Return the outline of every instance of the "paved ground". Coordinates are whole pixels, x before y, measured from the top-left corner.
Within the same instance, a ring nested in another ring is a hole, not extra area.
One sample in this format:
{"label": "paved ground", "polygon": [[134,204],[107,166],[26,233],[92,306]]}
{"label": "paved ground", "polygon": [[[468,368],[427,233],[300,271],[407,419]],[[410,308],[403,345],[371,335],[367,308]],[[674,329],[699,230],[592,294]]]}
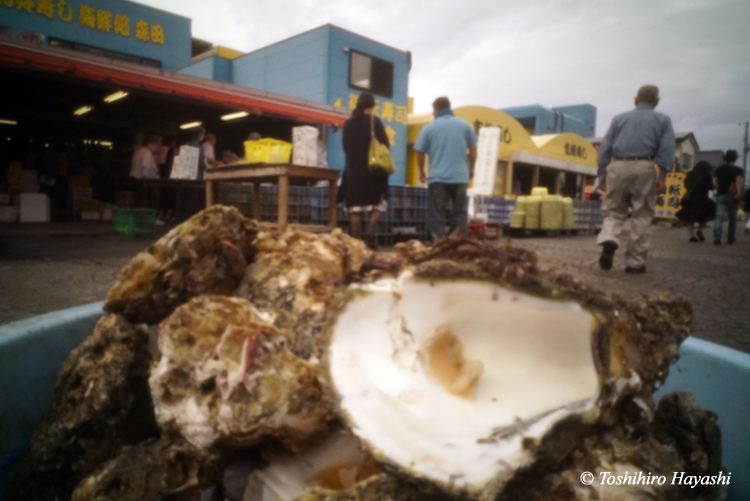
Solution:
{"label": "paved ground", "polygon": [[[649,293],[664,292],[685,297],[693,303],[695,311],[695,335],[750,353],[750,236],[740,232],[736,244],[714,246],[708,233],[709,241],[700,244],[688,243],[685,230],[665,224],[653,226],[653,240],[646,275],[629,275],[622,272],[625,267],[623,253],[618,251],[613,269],[606,273],[598,267],[599,250],[593,236],[526,238],[514,240],[517,245],[533,249],[539,254],[541,266],[561,269],[603,290],[615,291],[629,298]],[[139,240],[112,235],[109,224],[71,223],[66,225],[45,225],[30,229],[0,226],[0,324],[60,309],[102,300],[123,265],[138,252],[146,248],[153,240]]]}

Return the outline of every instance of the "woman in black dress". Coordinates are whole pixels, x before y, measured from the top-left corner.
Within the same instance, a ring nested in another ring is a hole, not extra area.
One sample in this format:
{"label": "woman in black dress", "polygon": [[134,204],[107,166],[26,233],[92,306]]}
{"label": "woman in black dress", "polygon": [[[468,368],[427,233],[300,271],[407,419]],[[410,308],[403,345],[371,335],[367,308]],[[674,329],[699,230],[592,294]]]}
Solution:
{"label": "woman in black dress", "polygon": [[368,168],[368,155],[371,138],[371,127],[374,127],[375,136],[380,143],[389,146],[389,141],[380,119],[371,115],[376,104],[373,94],[364,93],[359,96],[356,108],[343,127],[343,146],[346,157],[346,165],[342,178],[339,199],[343,199],[350,220],[350,234],[359,239],[362,215],[365,211],[370,213],[364,239],[370,248],[376,247],[374,232],[381,213],[387,209],[386,197],[388,185],[388,175],[371,174]]}
{"label": "woman in black dress", "polygon": [[[708,162],[702,161],[697,163],[687,176],[685,180],[685,186],[688,191],[681,201],[681,208],[676,214],[679,220],[686,223],[690,242],[701,242],[705,240],[702,230],[706,227],[706,223],[716,218],[716,204],[708,195],[709,191],[715,188],[711,174],[711,168]],[[695,233],[694,226],[697,222],[699,229]]]}

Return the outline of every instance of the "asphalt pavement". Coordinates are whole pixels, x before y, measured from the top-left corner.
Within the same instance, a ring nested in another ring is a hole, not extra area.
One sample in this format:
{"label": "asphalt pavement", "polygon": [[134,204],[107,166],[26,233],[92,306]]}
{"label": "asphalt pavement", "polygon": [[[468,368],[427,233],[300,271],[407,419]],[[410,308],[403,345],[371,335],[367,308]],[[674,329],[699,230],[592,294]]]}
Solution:
{"label": "asphalt pavement", "polygon": [[[622,250],[616,253],[613,268],[606,272],[598,267],[599,250],[593,235],[522,238],[514,239],[513,244],[537,251],[541,268],[551,268],[568,273],[602,290],[616,292],[629,299],[659,291],[688,299],[694,306],[695,336],[750,353],[750,235],[743,233],[744,225],[740,225],[736,244],[715,246],[710,231],[706,232],[707,242],[689,243],[686,231],[666,223],[652,225],[652,242],[645,275],[624,274],[625,263]],[[80,222],[37,225],[0,225],[0,325],[51,311],[103,300],[122,267],[138,252],[146,249],[157,237],[141,240],[113,234],[109,223]],[[160,226],[160,233],[169,229]]]}

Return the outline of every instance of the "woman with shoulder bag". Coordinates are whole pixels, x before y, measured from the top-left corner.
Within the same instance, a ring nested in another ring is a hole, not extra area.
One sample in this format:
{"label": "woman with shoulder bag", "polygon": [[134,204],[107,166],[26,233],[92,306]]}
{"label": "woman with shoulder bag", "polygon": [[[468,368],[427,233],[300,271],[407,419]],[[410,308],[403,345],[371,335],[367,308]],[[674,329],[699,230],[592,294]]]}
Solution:
{"label": "woman with shoulder bag", "polygon": [[375,139],[384,145],[390,145],[381,120],[372,115],[376,103],[373,95],[365,92],[359,96],[356,108],[343,127],[343,145],[346,158],[346,163],[338,198],[344,202],[346,210],[349,214],[350,234],[356,238],[360,238],[360,227],[363,213],[370,212],[365,234],[363,239],[371,249],[378,245],[375,240],[374,233],[379,217],[387,208],[388,174],[373,172],[368,167],[368,157],[371,140]]}
{"label": "woman with shoulder bag", "polygon": [[[702,161],[697,163],[687,176],[685,180],[685,186],[688,190],[681,201],[681,207],[676,214],[677,218],[686,224],[690,242],[701,242],[705,240],[702,230],[706,228],[707,222],[716,218],[716,203],[709,198],[709,191],[715,189],[711,173],[711,167],[708,162]],[[699,229],[695,233],[694,226],[697,222]]]}

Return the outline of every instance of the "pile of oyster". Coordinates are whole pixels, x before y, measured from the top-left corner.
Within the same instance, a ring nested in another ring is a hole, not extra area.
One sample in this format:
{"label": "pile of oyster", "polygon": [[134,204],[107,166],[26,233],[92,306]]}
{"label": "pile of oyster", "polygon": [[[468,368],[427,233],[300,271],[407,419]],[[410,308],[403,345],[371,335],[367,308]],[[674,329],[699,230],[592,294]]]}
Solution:
{"label": "pile of oyster", "polygon": [[722,499],[725,493],[716,486],[583,484],[582,472],[657,476],[683,470],[688,475],[716,475],[721,469],[720,435],[713,412],[702,410],[690,393],[673,393],[655,405],[652,395],[664,380],[692,323],[692,307],[682,300],[659,296],[630,301],[595,290],[566,276],[538,270],[534,253],[512,246],[452,237],[429,248],[413,240],[380,254],[338,231],[319,235],[290,231],[278,235],[227,207],[212,206],[174,229],[126,266],[106,298],[106,311],[93,334],[69,355],[60,372],[48,418],[37,430],[11,493],[11,499],[321,501],[407,500],[643,500]]}

